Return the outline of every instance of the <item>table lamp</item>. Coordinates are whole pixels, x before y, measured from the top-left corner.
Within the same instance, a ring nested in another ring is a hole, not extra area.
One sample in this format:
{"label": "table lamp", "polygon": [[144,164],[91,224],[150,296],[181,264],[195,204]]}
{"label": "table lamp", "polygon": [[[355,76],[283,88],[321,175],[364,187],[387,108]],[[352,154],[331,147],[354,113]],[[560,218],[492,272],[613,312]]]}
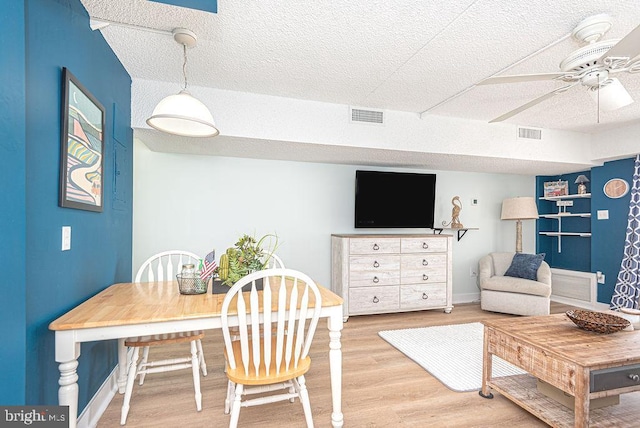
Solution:
{"label": "table lamp", "polygon": [[576,179],[574,184],[578,184],[577,190],[577,194],[586,194],[587,192],[587,188],[585,183],[589,182],[590,181],[586,176],[581,174]]}
{"label": "table lamp", "polygon": [[503,200],[501,218],[503,220],[516,220],[516,253],[522,253],[522,220],[534,219],[538,219],[538,213],[536,203],[533,197],[516,197]]}

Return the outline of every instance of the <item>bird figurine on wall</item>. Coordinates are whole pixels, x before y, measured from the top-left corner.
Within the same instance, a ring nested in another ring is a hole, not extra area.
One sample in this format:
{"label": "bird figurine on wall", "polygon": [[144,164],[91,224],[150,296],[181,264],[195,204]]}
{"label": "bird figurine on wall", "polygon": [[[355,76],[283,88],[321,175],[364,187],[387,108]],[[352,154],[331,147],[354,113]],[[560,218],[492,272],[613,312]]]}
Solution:
{"label": "bird figurine on wall", "polygon": [[450,226],[453,229],[460,229],[465,228],[461,222],[459,217],[462,209],[462,204],[459,196],[455,196],[451,201],[453,206],[452,211],[452,218],[450,222],[443,221],[442,224],[445,228]]}

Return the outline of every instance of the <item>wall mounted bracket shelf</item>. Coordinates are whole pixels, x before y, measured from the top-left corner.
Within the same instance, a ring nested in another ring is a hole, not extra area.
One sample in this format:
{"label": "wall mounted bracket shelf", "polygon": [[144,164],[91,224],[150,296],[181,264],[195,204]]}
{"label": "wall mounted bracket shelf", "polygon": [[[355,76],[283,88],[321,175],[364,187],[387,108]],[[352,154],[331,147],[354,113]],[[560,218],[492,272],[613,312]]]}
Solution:
{"label": "wall mounted bracket shelf", "polygon": [[448,230],[457,231],[457,241],[460,241],[463,236],[470,230],[479,230],[479,228],[433,228],[433,233],[436,234],[440,235],[443,231],[444,230]]}

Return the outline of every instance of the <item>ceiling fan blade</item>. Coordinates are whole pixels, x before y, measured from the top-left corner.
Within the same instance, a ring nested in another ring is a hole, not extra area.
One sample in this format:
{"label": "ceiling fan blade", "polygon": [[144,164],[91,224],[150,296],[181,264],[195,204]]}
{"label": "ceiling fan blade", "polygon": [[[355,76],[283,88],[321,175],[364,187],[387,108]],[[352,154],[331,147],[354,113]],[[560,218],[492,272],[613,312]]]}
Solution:
{"label": "ceiling fan blade", "polygon": [[490,121],[489,123],[500,122],[518,114],[523,111],[532,107],[556,95],[564,92],[575,85],[577,83],[574,83],[554,90],[523,105],[500,116]]}
{"label": "ceiling fan blade", "polygon": [[603,63],[604,59],[608,57],[627,57],[631,60],[640,54],[640,26],[638,26],[628,34],[615,45],[601,56],[598,60],[598,63]]}
{"label": "ceiling fan blade", "polygon": [[477,85],[499,84],[506,83],[513,83],[533,81],[546,80],[551,80],[565,76],[566,73],[540,73],[538,74],[523,74],[519,75],[497,76],[490,77],[479,82]]}

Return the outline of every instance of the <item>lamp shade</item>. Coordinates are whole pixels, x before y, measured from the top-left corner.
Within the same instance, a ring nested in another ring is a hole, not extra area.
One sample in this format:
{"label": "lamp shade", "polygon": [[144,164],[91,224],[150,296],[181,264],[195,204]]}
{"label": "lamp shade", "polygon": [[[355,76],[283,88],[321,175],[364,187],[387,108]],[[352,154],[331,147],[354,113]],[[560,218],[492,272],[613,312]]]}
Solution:
{"label": "lamp shade", "polygon": [[577,184],[586,183],[590,181],[586,176],[581,174],[576,179],[574,183]]}
{"label": "lamp shade", "polygon": [[176,135],[194,137],[213,137],[219,134],[219,130],[216,127],[212,115],[205,105],[194,97],[186,90],[182,90],[180,93],[166,97],[159,102],[155,108],[151,117],[146,121],[148,125],[160,131]]}
{"label": "lamp shade", "polygon": [[538,215],[537,207],[533,197],[517,197],[513,198],[510,198],[503,200],[501,218],[503,220],[514,220],[537,219]]}

